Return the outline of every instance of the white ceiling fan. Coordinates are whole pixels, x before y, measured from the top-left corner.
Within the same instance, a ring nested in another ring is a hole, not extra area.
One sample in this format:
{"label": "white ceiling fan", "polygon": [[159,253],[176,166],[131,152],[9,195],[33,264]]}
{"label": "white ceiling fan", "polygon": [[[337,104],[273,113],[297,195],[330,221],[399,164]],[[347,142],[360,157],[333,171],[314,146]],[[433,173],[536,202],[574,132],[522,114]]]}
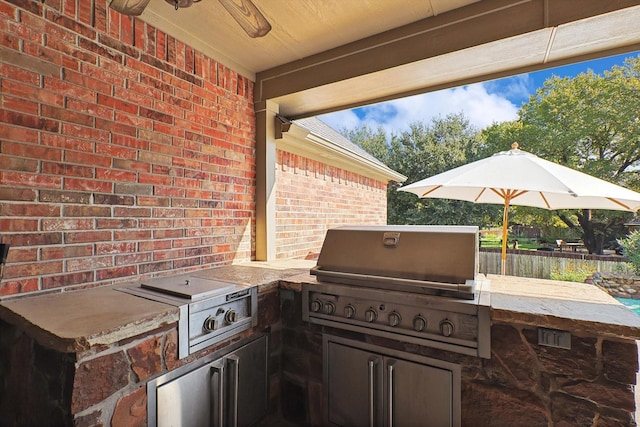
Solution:
{"label": "white ceiling fan", "polygon": [[[264,16],[251,0],[218,0],[227,11],[238,23],[251,38],[262,37],[271,30],[271,26]],[[123,14],[139,16],[144,10],[151,0],[112,0],[110,4],[111,8]],[[176,10],[190,6],[202,0],[164,0],[168,3],[174,6]]]}

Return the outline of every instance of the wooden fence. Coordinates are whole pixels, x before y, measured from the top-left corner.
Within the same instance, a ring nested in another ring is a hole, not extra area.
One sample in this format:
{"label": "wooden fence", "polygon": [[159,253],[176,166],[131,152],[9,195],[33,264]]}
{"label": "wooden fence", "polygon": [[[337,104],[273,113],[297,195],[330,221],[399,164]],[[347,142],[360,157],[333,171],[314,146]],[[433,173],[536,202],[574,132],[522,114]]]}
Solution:
{"label": "wooden fence", "polygon": [[[552,272],[574,271],[607,272],[631,272],[622,256],[610,255],[591,255],[584,253],[561,252],[557,251],[537,251],[509,249],[507,253],[506,266],[506,274],[515,276],[524,277],[550,279]],[[485,274],[501,274],[501,250],[497,248],[480,248],[479,259],[479,272]]]}

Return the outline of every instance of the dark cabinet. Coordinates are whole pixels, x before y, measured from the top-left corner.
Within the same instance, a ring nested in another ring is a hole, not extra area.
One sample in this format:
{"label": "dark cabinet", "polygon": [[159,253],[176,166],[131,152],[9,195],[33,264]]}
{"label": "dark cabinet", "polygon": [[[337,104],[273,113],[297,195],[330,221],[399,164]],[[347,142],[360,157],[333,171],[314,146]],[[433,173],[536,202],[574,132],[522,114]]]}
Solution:
{"label": "dark cabinet", "polygon": [[460,366],[451,363],[335,337],[325,337],[324,350],[324,368],[328,424],[334,426],[358,426],[392,427],[409,426],[452,427],[460,425]]}
{"label": "dark cabinet", "polygon": [[155,424],[159,427],[225,426],[242,427],[249,426],[261,418],[266,413],[267,401],[267,336],[261,337],[236,349],[228,354],[189,371],[179,371],[166,378],[158,379],[151,391],[155,398],[149,410],[155,414]]}

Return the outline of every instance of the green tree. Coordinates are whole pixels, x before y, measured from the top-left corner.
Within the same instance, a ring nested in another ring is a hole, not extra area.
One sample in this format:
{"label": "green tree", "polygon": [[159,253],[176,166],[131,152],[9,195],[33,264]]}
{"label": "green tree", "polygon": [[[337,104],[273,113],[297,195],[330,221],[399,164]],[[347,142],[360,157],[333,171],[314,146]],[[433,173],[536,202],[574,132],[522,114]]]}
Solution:
{"label": "green tree", "polygon": [[351,141],[359,146],[382,162],[386,164],[388,160],[389,150],[387,143],[387,138],[385,130],[380,125],[375,131],[366,125],[359,128],[352,129],[342,128],[339,132]]}
{"label": "green tree", "polygon": [[[406,184],[411,183],[478,159],[481,142],[478,132],[462,114],[454,114],[435,119],[429,124],[417,122],[410,125],[409,130],[392,136],[388,145],[383,129],[378,128],[377,133],[366,127],[341,131],[344,135],[395,170],[408,177]],[[388,211],[387,220],[389,224],[463,224],[480,226],[496,222],[502,215],[499,207],[453,200],[421,199],[410,193],[397,191],[399,185],[391,184],[388,191]]]}
{"label": "green tree", "polygon": [[[544,84],[520,109],[518,122],[490,126],[483,133],[485,151],[507,149],[511,142],[518,141],[523,149],[547,159],[635,190],[640,189],[640,177],[637,170],[640,165],[640,123],[638,106],[640,102],[640,57],[627,59],[622,67],[616,66],[600,75],[589,71],[570,78],[550,77]],[[579,231],[590,253],[601,254],[608,243],[613,243],[624,231],[623,223],[630,219],[631,214],[622,212],[581,210],[577,211],[556,211],[557,215],[568,228]]]}

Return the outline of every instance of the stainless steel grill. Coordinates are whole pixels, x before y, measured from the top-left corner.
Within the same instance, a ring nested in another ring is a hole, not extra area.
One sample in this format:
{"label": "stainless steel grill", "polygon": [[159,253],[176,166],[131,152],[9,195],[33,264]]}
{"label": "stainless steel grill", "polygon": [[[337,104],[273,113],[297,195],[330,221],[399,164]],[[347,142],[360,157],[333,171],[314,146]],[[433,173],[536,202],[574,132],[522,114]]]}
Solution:
{"label": "stainless steel grill", "polygon": [[424,345],[465,354],[490,358],[490,294],[488,281],[478,274],[478,227],[457,226],[347,226],[328,230],[317,264],[310,272],[318,278],[318,283],[303,285],[303,318],[310,322]]}

